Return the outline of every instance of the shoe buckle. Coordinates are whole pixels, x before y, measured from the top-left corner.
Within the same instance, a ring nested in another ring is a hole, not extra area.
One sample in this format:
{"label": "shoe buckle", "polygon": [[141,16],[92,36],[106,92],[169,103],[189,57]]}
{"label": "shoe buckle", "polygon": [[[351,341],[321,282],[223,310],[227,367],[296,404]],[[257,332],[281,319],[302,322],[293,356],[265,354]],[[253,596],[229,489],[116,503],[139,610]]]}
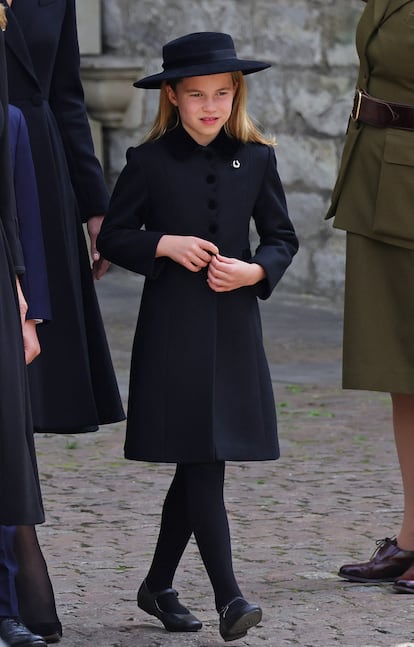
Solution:
{"label": "shoe buckle", "polygon": [[230,604],[230,603],[221,609],[220,614],[223,617],[221,618],[225,618],[229,608]]}
{"label": "shoe buckle", "polygon": [[237,600],[243,600],[243,598],[239,596],[230,601],[230,602],[221,609],[220,612],[219,612],[223,619],[226,615],[230,606]]}

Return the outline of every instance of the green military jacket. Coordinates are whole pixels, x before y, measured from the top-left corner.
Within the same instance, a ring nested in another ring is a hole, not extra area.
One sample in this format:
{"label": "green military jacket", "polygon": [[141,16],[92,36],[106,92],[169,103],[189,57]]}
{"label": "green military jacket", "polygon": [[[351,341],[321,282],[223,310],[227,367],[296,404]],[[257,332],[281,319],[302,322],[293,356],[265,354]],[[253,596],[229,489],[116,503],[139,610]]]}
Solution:
{"label": "green military jacket", "polygon": [[[414,249],[414,131],[391,128],[376,128],[350,120],[338,176],[333,192],[327,218],[333,217],[335,227],[395,245]],[[357,47],[360,63],[357,87],[382,100],[414,105],[414,0],[368,0],[357,29]]]}

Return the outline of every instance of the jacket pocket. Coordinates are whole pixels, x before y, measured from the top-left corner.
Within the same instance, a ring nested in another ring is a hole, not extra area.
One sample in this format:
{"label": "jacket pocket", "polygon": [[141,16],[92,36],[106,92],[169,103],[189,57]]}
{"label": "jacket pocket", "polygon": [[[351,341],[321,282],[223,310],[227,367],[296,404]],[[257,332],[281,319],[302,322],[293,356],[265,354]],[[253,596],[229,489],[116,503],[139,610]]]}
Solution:
{"label": "jacket pocket", "polygon": [[381,167],[373,226],[373,233],[409,240],[414,240],[414,132],[395,129],[389,129],[386,135],[384,151]]}
{"label": "jacket pocket", "polygon": [[40,6],[46,6],[54,4],[58,1],[56,0],[38,0],[39,7]]}

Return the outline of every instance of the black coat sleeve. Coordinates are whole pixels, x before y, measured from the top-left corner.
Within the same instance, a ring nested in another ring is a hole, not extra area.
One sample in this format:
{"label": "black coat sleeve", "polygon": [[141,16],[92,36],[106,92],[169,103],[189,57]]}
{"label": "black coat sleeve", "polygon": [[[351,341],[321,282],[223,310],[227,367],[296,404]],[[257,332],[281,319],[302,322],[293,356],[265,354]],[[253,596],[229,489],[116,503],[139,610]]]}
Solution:
{"label": "black coat sleeve", "polygon": [[138,149],[128,149],[127,154],[127,163],[119,177],[112,194],[108,213],[103,223],[97,242],[98,249],[105,258],[118,265],[134,272],[150,277],[155,278],[164,263],[164,259],[155,259],[157,245],[164,232],[147,231],[142,228],[150,207],[150,202],[144,169],[139,159]]}
{"label": "black coat sleeve", "polygon": [[75,0],[67,0],[67,4],[55,64],[50,95],[50,103],[60,130],[64,145],[72,182],[83,222],[92,216],[106,213],[108,206],[109,196],[101,167],[94,153],[94,149],[84,101],[84,95],[80,77],[80,60],[76,21]]}
{"label": "black coat sleeve", "polygon": [[261,264],[266,273],[266,278],[256,286],[257,296],[263,299],[268,298],[290,264],[299,247],[298,240],[292,223],[288,215],[285,194],[277,169],[276,157],[273,148],[268,147],[269,154],[267,167],[255,206],[253,216],[259,238],[259,244],[250,262]]}
{"label": "black coat sleeve", "polygon": [[20,274],[24,272],[24,267],[23,256],[18,236],[18,226],[11,168],[9,134],[7,80],[3,33],[0,29],[0,167],[1,171],[0,184],[0,216],[15,268],[16,273]]}
{"label": "black coat sleeve", "polygon": [[51,307],[41,219],[35,173],[26,123],[21,111],[10,105],[9,112],[9,118],[12,165],[19,232],[19,236],[23,252],[25,268],[25,273],[21,280],[22,287],[28,306],[27,319],[34,319],[51,320]]}

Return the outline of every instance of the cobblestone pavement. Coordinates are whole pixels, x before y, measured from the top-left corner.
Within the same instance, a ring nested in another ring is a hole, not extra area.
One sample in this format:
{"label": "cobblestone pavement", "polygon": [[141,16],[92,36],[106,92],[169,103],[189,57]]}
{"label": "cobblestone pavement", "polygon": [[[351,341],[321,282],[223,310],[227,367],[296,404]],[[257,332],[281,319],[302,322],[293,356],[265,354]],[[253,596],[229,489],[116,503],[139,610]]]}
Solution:
{"label": "cobblestone pavement", "polygon": [[[232,533],[235,569],[246,597],[263,605],[263,622],[235,645],[282,647],[384,647],[414,645],[414,596],[393,594],[389,585],[356,585],[340,580],[335,573],[340,563],[369,557],[377,539],[393,535],[398,529],[402,503],[400,480],[391,431],[389,397],[385,394],[343,391],[340,387],[341,308],[315,299],[290,297],[277,291],[269,301],[261,304],[265,341],[273,378],[278,411],[282,458],[277,462],[228,464],[226,497]],[[181,598],[204,623],[198,634],[170,634],[136,607],[136,589],[145,575],[153,551],[161,505],[174,468],[130,462],[123,459],[124,424],[117,424],[83,436],[37,436],[37,446],[48,522],[38,529],[54,584],[60,616],[64,626],[63,647],[213,647],[221,644],[211,588],[194,544],[188,547],[175,581]],[[97,286],[121,389],[126,397],[130,348],[142,283],[139,278],[114,268]]]}

